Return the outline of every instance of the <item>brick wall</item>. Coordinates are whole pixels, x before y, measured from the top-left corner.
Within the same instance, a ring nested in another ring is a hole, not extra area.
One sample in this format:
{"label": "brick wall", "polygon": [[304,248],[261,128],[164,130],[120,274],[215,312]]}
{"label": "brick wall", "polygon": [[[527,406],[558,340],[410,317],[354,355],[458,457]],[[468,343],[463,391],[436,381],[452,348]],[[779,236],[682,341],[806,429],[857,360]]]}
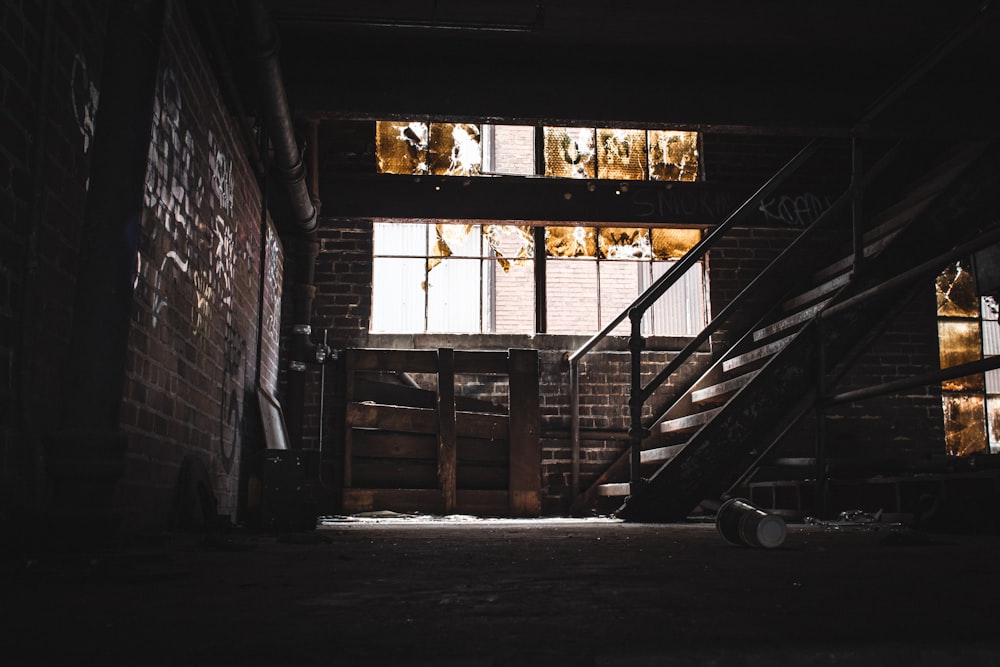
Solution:
{"label": "brick wall", "polygon": [[[265,387],[274,390],[277,377],[277,316],[281,302],[282,247],[270,225],[262,226],[260,193],[230,114],[224,109],[211,68],[188,19],[184,3],[169,3],[154,101],[151,136],[122,421],[129,440],[125,480],[119,487],[119,505],[131,513],[125,518],[129,525],[161,525],[168,520],[182,462],[189,461],[208,474],[221,514],[236,515],[242,458],[261,447],[257,402],[258,334],[262,325],[260,372]],[[262,271],[267,277],[260,308]],[[268,231],[262,245],[261,229]]]}
{"label": "brick wall", "polygon": [[0,247],[0,489],[0,512],[7,501],[33,505],[42,485],[34,470],[43,431],[52,427],[63,398],[59,371],[65,363],[75,294],[75,271],[86,196],[95,113],[99,102],[107,2],[93,0],[78,2],[26,0],[6,2],[0,10]]}
{"label": "brick wall", "polygon": [[[874,451],[902,454],[923,453],[940,445],[940,401],[933,388],[882,399],[863,406],[844,406],[831,413],[830,450],[845,453],[869,446]],[[321,225],[324,240],[318,267],[317,313],[330,325],[332,346],[366,346],[364,299],[370,288],[370,267],[371,234],[369,223],[351,225],[339,220],[335,225]],[[621,351],[590,353],[581,364],[580,426],[583,430],[616,432],[605,440],[585,439],[581,444],[581,488],[585,489],[627,447],[629,355]],[[562,514],[568,510],[571,490],[570,408],[568,371],[564,352],[578,343],[560,336],[538,336],[520,342],[540,348],[540,402],[543,432],[541,469],[543,490],[543,508],[546,514]],[[717,312],[798,235],[796,228],[738,228],[713,251],[708,261],[711,308]],[[937,358],[933,311],[918,301],[885,333],[845,383],[875,383],[902,376]],[[458,394],[506,402],[506,384],[485,378],[464,378]],[[811,419],[803,419],[786,451],[798,450],[809,456],[815,440]],[[667,401],[685,379],[679,377],[658,391],[646,406],[646,417]],[[650,352],[644,358],[645,382],[673,356],[670,351]],[[334,451],[340,428],[332,414],[338,408],[328,403],[325,450]],[[433,346],[445,338],[408,339],[411,346]],[[695,364],[707,363],[708,354],[698,354]],[[328,382],[328,399],[333,395],[333,385]],[[461,347],[460,338],[449,343]]]}

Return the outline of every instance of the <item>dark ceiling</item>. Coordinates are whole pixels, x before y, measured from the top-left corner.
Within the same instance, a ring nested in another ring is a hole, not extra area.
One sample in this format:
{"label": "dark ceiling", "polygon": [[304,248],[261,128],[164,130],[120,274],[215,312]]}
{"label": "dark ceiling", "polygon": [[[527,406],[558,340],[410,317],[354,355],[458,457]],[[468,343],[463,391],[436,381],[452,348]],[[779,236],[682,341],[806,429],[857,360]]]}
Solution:
{"label": "dark ceiling", "polygon": [[[959,136],[994,136],[1000,112],[995,98],[1000,66],[1000,14],[980,1],[841,0],[837,2],[706,0],[685,3],[654,0],[370,0],[360,3],[313,0],[265,0],[281,39],[280,60],[289,102],[299,117],[350,118],[425,118],[529,123],[552,122],[814,135],[859,133],[904,134],[931,131]],[[238,70],[249,55],[241,50],[240,1],[216,0],[214,16]],[[858,125],[882,96],[930,56],[934,65],[869,123]]]}

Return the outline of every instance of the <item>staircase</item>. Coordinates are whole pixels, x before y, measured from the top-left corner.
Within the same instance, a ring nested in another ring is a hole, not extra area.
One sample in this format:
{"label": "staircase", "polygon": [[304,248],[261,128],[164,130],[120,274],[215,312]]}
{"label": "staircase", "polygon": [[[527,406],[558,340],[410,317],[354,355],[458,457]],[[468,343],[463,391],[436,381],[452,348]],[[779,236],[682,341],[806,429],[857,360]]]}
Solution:
{"label": "staircase", "polygon": [[[850,237],[849,193],[771,265],[723,313],[727,322],[710,324],[711,331],[724,330],[733,344],[716,357],[709,368],[640,430],[633,427],[633,445],[577,499],[572,511],[577,515],[603,503],[614,503],[617,517],[638,521],[671,521],[685,518],[702,500],[722,498],[761,464],[791,425],[815,405],[820,377],[824,384],[872,338],[914,285],[926,290],[930,280],[893,284],[894,277],[937,258],[963,240],[975,239],[978,228],[1000,221],[1000,199],[991,183],[1000,182],[1000,153],[995,145],[974,144],[955,147],[945,158],[937,158],[918,178],[898,178],[916,166],[914,154],[903,151],[903,166],[889,172],[880,162],[881,181],[891,181],[888,196],[883,188],[869,200],[890,202],[865,221],[863,239],[859,244]],[[630,480],[636,465],[634,449],[638,440],[638,483]],[[876,296],[846,301],[869,289]],[[855,252],[865,256],[859,272],[855,267]],[[651,394],[649,387],[638,389],[633,382],[633,393]],[[671,365],[678,368],[686,352]]]}

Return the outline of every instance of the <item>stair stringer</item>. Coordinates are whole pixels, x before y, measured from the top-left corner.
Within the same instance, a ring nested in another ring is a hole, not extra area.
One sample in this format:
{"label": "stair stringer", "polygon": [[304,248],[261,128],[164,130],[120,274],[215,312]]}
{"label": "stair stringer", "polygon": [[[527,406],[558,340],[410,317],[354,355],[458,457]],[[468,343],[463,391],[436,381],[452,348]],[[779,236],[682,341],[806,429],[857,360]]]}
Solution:
{"label": "stair stringer", "polygon": [[[816,389],[818,345],[815,320],[805,325],[788,345],[767,363],[754,380],[737,392],[715,417],[689,438],[686,446],[629,495],[616,514],[621,519],[638,521],[680,521],[703,499],[720,497],[755,460],[758,449],[766,445],[763,437],[801,396]],[[972,237],[983,228],[1000,224],[1000,190],[994,186],[1000,178],[1000,152],[994,144],[967,168],[960,179],[938,196],[880,255],[866,266],[862,277],[843,289],[834,301],[857,294],[928,260]],[[909,285],[885,292],[831,318],[825,325],[825,355],[830,366],[846,356],[864,337],[865,332],[885,317],[897,295],[908,289]]]}

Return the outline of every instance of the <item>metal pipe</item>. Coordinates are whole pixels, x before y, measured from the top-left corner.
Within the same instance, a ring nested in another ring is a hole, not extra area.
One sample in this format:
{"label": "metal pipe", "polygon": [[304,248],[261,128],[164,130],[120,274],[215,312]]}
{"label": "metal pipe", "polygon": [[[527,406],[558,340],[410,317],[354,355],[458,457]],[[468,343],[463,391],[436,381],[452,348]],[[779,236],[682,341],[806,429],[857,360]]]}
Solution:
{"label": "metal pipe", "polygon": [[969,255],[973,252],[1000,240],[1000,227],[996,227],[957,247],[950,251],[935,258],[922,263],[894,277],[824,309],[818,316],[822,319],[827,319],[845,311],[868,299],[882,295],[907,285],[920,278],[935,274],[945,265]]}
{"label": "metal pipe", "polygon": [[570,423],[571,457],[571,487],[572,501],[575,503],[579,495],[580,487],[580,458],[581,436],[579,408],[579,371],[578,362],[571,362],[569,366],[570,401],[571,418]]}
{"label": "metal pipe", "polygon": [[283,83],[278,59],[279,39],[262,0],[254,0],[247,5],[250,19],[250,29],[258,78],[261,87],[267,125],[274,152],[274,157],[288,193],[293,214],[301,231],[308,233],[314,231],[318,225],[318,210],[308,190],[305,179],[306,171],[294,132],[294,126]]}
{"label": "metal pipe", "polygon": [[975,361],[881,384],[844,392],[831,396],[827,400],[827,405],[841,404],[888,394],[901,390],[940,382],[1000,368],[1000,356],[993,356]]}

